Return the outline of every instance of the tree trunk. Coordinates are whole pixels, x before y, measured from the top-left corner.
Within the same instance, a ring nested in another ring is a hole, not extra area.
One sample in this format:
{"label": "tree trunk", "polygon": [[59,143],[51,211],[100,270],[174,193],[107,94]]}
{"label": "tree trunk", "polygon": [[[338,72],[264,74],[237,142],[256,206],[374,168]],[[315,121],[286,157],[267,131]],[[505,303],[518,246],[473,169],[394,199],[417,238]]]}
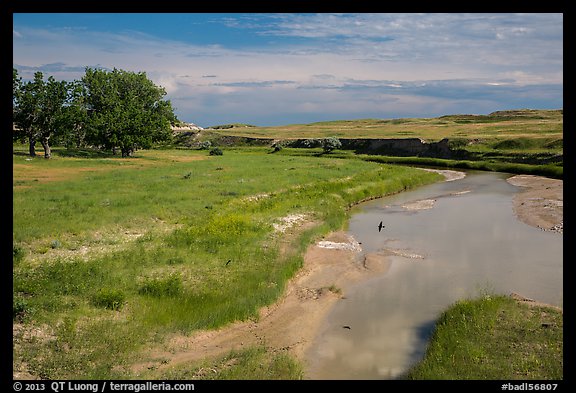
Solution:
{"label": "tree trunk", "polygon": [[35,148],[36,140],[31,138],[29,140],[29,154],[31,157],[35,157],[36,155]]}
{"label": "tree trunk", "polygon": [[121,148],[122,156],[123,157],[130,157],[132,152],[132,149],[128,148]]}
{"label": "tree trunk", "polygon": [[49,138],[45,137],[44,136],[41,140],[41,143],[44,149],[44,158],[48,159],[51,158],[51,149],[49,145]]}

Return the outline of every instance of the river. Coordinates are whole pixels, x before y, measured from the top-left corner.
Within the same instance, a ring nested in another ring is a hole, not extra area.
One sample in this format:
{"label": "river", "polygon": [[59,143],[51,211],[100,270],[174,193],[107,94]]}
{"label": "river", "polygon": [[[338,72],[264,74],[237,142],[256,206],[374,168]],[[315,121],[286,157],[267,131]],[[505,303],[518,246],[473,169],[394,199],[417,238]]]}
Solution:
{"label": "river", "polygon": [[[306,355],[310,379],[395,379],[423,357],[434,324],[440,313],[456,300],[488,293],[507,294],[514,292],[523,296],[562,307],[563,303],[563,235],[543,231],[520,222],[513,213],[512,198],[519,189],[505,181],[509,174],[471,171],[462,179],[437,183],[358,205],[354,210],[347,231],[363,246],[359,262],[368,258],[378,258],[388,264],[388,270],[374,278],[343,288],[345,296],[331,311]],[[380,221],[384,226],[380,232],[377,227]]]}

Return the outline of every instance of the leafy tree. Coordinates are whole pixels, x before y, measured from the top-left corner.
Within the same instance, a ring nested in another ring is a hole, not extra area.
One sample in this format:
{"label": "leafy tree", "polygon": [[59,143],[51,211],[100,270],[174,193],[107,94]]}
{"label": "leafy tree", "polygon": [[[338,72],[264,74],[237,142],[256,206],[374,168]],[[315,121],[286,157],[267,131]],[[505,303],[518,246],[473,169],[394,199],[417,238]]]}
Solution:
{"label": "leafy tree", "polygon": [[[15,121],[21,89],[22,81],[18,74],[17,69],[13,68],[13,98],[12,102],[13,106],[13,111],[12,115],[13,121],[13,130],[17,129]],[[16,131],[14,131],[13,134],[14,141],[18,139],[16,136]]]}
{"label": "leafy tree", "polygon": [[37,141],[36,131],[39,113],[40,90],[41,90],[40,84],[43,83],[41,73],[36,73],[33,81],[24,84],[18,76],[17,70],[13,69],[13,120],[14,126],[13,139],[23,142],[27,140],[29,144],[29,152],[30,156],[35,156],[35,145]]}
{"label": "leafy tree", "polygon": [[46,159],[51,157],[51,151],[49,143],[50,138],[60,132],[65,125],[64,109],[68,99],[68,83],[64,81],[56,81],[51,75],[45,83],[42,72],[35,72],[33,81],[23,82],[17,77],[17,71],[13,68],[13,118],[15,125],[13,136],[14,140],[29,141],[29,155],[36,156],[35,148],[36,142],[40,141],[44,149]]}
{"label": "leafy tree", "polygon": [[87,68],[85,75],[82,80],[85,90],[85,102],[87,110],[87,121],[89,129],[87,137],[94,144],[110,149],[120,148],[123,157],[131,155],[137,148],[149,148],[153,143],[168,140],[171,136],[170,124],[177,121],[170,102],[162,100],[166,93],[165,89],[154,85],[143,72],[137,73],[115,69],[111,72],[107,70]]}
{"label": "leafy tree", "polygon": [[63,123],[65,126],[58,135],[57,142],[63,144],[68,148],[74,147],[79,148],[86,146],[88,137],[88,112],[86,90],[81,82],[76,80],[68,84],[69,101],[63,108]]}
{"label": "leafy tree", "polygon": [[20,76],[19,78],[18,72],[16,68],[13,68],[13,107],[19,95],[22,82]]}
{"label": "leafy tree", "polygon": [[342,144],[338,138],[334,137],[329,137],[322,140],[322,146],[325,153],[329,153],[333,150],[342,148]]}

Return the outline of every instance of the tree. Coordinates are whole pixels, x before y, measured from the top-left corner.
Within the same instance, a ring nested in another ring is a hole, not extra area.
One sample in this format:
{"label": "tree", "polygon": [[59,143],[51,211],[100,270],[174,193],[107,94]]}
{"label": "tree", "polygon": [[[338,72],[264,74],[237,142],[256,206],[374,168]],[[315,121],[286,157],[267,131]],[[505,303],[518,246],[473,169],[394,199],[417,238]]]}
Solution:
{"label": "tree", "polygon": [[86,91],[83,85],[80,81],[75,80],[68,85],[69,100],[63,108],[63,129],[57,136],[57,141],[69,148],[73,147],[80,148],[86,146],[88,135],[88,116]]}
{"label": "tree", "polygon": [[65,119],[64,112],[65,105],[68,100],[68,83],[64,81],[56,81],[51,75],[45,83],[42,72],[36,72],[32,81],[23,83],[17,75],[17,71],[13,68],[13,116],[15,127],[13,136],[14,140],[29,141],[29,155],[36,156],[35,148],[36,142],[40,141],[44,149],[46,159],[51,157],[51,152],[49,141],[52,136],[58,134],[64,126]]}
{"label": "tree", "polygon": [[13,107],[14,107],[19,95],[22,82],[20,76],[19,78],[18,72],[16,68],[13,68]]}
{"label": "tree", "polygon": [[37,141],[37,137],[36,132],[39,107],[41,84],[43,84],[42,77],[42,73],[36,73],[33,81],[24,84],[19,77],[18,79],[17,71],[13,68],[13,118],[14,126],[13,139],[23,141],[27,140],[29,144],[29,152],[30,156],[35,156],[35,145]]}
{"label": "tree", "polygon": [[329,137],[322,140],[322,146],[325,153],[329,153],[333,150],[342,148],[342,144],[338,138],[334,137]]}
{"label": "tree", "polygon": [[[13,106],[13,116],[12,114],[13,122],[13,130],[15,130],[16,126],[15,120],[20,94],[22,82],[21,78],[19,77],[17,69],[13,68],[13,102],[12,100]],[[13,136],[15,140],[17,139],[15,135],[16,131],[14,131]]]}
{"label": "tree", "polygon": [[123,157],[130,156],[137,148],[149,148],[153,143],[168,140],[171,136],[170,124],[177,121],[170,102],[162,100],[166,93],[165,89],[154,85],[143,72],[137,73],[115,69],[111,72],[107,70],[87,68],[82,81],[85,91],[85,102],[88,114],[87,123],[89,128],[87,136],[92,143],[110,149],[120,148]]}

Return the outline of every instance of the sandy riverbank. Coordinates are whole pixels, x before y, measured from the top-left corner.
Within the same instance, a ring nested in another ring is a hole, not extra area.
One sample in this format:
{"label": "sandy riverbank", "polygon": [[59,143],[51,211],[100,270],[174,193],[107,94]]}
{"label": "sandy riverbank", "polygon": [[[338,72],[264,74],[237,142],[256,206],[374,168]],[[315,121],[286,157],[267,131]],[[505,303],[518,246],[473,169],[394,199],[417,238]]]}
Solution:
{"label": "sandy riverbank", "polygon": [[506,179],[510,183],[523,189],[514,197],[513,204],[515,213],[521,221],[529,225],[545,230],[563,233],[563,180],[553,179],[530,175],[517,175]]}
{"label": "sandy riverbank", "polygon": [[261,344],[274,351],[288,351],[301,360],[322,322],[333,305],[346,295],[340,291],[342,287],[383,271],[387,268],[385,260],[377,258],[366,262],[359,260],[360,250],[355,246],[356,242],[343,232],[337,232],[329,235],[316,244],[309,247],[305,255],[303,267],[289,283],[283,297],[275,304],[261,309],[259,321],[237,322],[221,329],[198,332],[188,337],[180,335],[173,336],[163,347],[153,349],[143,357],[149,360],[133,366],[133,371],[138,373],[154,367],[160,372],[171,367],[209,357],[223,356],[231,350]]}
{"label": "sandy riverbank", "polygon": [[[231,350],[261,344],[273,351],[287,351],[303,362],[305,352],[311,344],[320,325],[334,304],[347,295],[339,289],[387,270],[389,263],[384,255],[369,255],[361,259],[358,243],[343,232],[335,232],[309,247],[304,258],[304,266],[289,283],[283,297],[276,303],[261,310],[259,320],[234,323],[222,329],[197,332],[191,336],[175,335],[162,346],[152,349],[142,357],[147,360],[133,366],[133,371],[138,374],[153,368],[160,374],[171,367],[211,357],[224,356]],[[563,213],[563,181],[533,176],[520,175],[507,179],[510,183],[523,188],[514,199],[514,211],[524,223],[548,230],[554,230],[561,233]],[[462,172],[450,171],[440,171],[448,181],[462,177]],[[296,231],[314,223],[304,222],[291,230]]]}

